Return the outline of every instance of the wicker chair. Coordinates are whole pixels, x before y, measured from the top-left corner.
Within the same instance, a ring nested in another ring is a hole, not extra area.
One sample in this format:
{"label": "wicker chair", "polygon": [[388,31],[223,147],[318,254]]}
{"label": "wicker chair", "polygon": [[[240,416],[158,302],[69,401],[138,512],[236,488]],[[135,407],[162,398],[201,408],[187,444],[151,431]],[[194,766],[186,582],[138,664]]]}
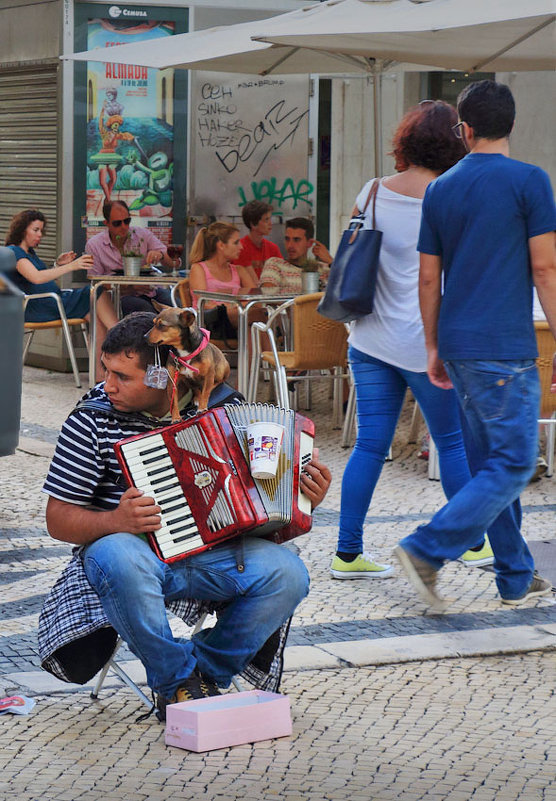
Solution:
{"label": "wicker chair", "polygon": [[[342,392],[342,380],[350,378],[347,368],[347,331],[344,324],[327,319],[318,313],[316,309],[323,293],[316,293],[296,297],[285,302],[271,313],[266,323],[253,323],[251,328],[252,340],[252,353],[248,400],[253,403],[256,399],[261,367],[272,370],[273,374],[277,400],[280,406],[289,409],[288,382],[310,381],[318,379],[330,379],[334,381],[334,420],[338,424],[341,418]],[[281,317],[286,309],[290,309],[293,333],[293,349],[289,351],[278,351],[273,326],[276,319]],[[261,336],[268,335],[271,350],[261,352]],[[309,374],[310,371],[319,371],[315,374]]]}
{"label": "wicker chair", "polygon": [[89,351],[87,321],[83,318],[66,318],[65,311],[60,296],[53,292],[49,292],[30,295],[24,295],[24,310],[28,303],[36,299],[49,297],[54,299],[57,304],[60,318],[55,320],[44,322],[24,322],[24,330],[28,337],[24,347],[23,356],[23,362],[24,362],[34,335],[37,330],[61,328],[63,332],[75,380],[76,386],[81,387],[79,372],[71,337],[70,327],[79,326],[83,335],[87,351]]}
{"label": "wicker chair", "polygon": [[549,477],[553,475],[556,426],[556,394],[550,391],[552,381],[553,365],[553,357],[556,350],[556,341],[552,334],[548,323],[543,321],[535,321],[535,329],[539,354],[537,365],[539,372],[541,387],[541,402],[539,423],[547,425],[547,448],[546,459],[548,466],[545,476]]}

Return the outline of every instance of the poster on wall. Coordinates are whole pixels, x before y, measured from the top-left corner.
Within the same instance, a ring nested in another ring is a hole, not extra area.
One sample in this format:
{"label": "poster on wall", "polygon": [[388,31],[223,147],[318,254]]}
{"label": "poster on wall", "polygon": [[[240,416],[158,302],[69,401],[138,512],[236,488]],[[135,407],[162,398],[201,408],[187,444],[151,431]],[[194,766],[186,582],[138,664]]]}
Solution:
{"label": "poster on wall", "polygon": [[202,223],[205,218],[223,217],[241,220],[241,208],[251,200],[258,199],[270,203],[278,216],[313,216],[316,190],[308,178],[308,144],[309,78],[300,76],[257,76],[196,71],[192,76],[191,90],[193,190],[188,211]]}
{"label": "poster on wall", "polygon": [[[158,70],[136,65],[88,62],[86,98],[86,224],[87,240],[104,226],[102,207],[106,200],[124,200],[129,207],[133,225],[150,228],[164,242],[170,244],[174,206],[174,69]],[[87,49],[112,47],[116,45],[170,36],[175,33],[175,22],[145,19],[146,14],[137,18],[116,13],[121,8],[111,5],[106,18],[89,18],[87,22]]]}

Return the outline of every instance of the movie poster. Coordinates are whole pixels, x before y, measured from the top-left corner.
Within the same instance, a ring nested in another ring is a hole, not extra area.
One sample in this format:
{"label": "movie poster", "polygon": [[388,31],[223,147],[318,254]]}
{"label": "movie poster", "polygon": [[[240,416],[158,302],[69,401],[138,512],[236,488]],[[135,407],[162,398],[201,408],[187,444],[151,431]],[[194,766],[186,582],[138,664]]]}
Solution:
{"label": "movie poster", "polygon": [[[170,243],[173,212],[174,127],[174,69],[156,70],[141,66],[94,62],[88,62],[87,83],[87,123],[86,212],[87,240],[104,226],[102,208],[105,200],[123,200],[129,205],[133,226],[148,227],[164,242]],[[175,22],[151,21],[126,17],[113,19],[88,19],[87,49],[112,47],[116,45],[170,36],[175,32]]]}

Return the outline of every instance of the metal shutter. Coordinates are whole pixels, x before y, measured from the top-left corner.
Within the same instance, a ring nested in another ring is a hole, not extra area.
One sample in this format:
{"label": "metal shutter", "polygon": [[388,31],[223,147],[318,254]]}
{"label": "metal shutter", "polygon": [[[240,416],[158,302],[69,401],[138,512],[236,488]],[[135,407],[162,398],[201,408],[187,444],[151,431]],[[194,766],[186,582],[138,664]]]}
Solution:
{"label": "metal shutter", "polygon": [[49,265],[56,258],[57,206],[57,148],[58,106],[57,81],[58,63],[53,61],[29,65],[25,64],[0,69],[0,187],[0,240],[3,245],[11,218],[17,212],[27,208],[37,208],[45,214],[48,222],[47,231],[38,251],[41,258]]}

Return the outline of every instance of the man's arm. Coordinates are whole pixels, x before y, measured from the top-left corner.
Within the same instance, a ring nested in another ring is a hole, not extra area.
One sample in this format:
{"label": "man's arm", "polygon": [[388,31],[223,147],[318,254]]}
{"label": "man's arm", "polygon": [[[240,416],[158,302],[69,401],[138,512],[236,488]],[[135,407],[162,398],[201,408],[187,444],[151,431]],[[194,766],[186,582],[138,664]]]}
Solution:
{"label": "man's arm", "polygon": [[134,534],[157,530],[161,527],[160,516],[160,507],[154,504],[154,500],[133,486],[123,494],[117,507],[109,511],[100,511],[59,500],[50,496],[47,503],[46,518],[48,532],[52,538],[76,545],[85,545],[109,534],[120,532],[128,532]]}
{"label": "man's arm", "polygon": [[453,387],[442,362],[438,357],[437,330],[441,299],[442,260],[440,256],[424,253],[420,253],[419,300],[424,329],[428,361],[427,371],[431,383],[443,389],[449,389]]}
{"label": "man's arm", "polygon": [[538,296],[552,332],[556,338],[556,258],[555,235],[552,231],[529,239],[529,249],[533,281],[537,290]]}

